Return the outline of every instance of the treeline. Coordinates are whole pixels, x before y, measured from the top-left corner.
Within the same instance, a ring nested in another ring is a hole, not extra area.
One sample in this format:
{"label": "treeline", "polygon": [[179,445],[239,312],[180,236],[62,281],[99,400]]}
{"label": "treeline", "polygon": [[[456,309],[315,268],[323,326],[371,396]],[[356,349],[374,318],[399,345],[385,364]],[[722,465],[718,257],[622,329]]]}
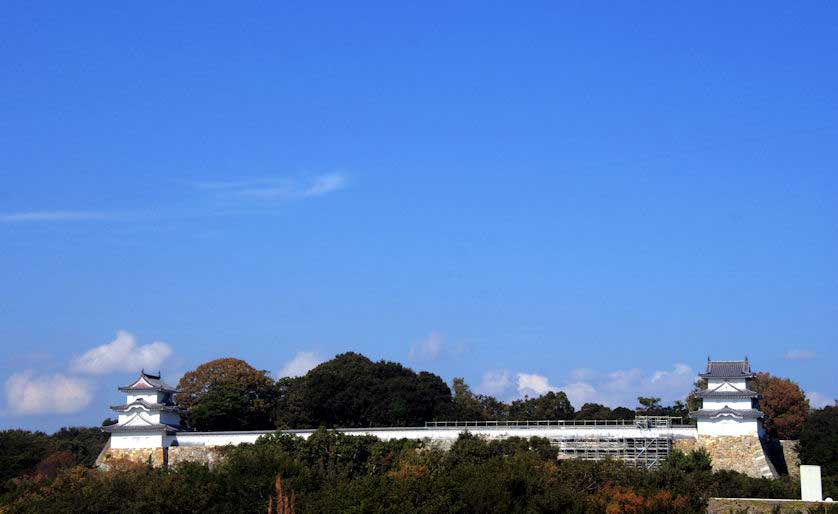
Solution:
{"label": "treeline", "polygon": [[171,513],[288,512],[474,513],[491,512],[589,512],[676,513],[705,512],[708,496],[799,498],[796,484],[788,480],[753,479],[733,472],[712,473],[706,452],[675,453],[656,471],[630,468],[614,461],[592,462],[558,459],[557,450],[545,439],[489,441],[463,434],[448,452],[410,440],[383,442],[371,437],[353,437],[321,430],[306,440],[287,435],[263,437],[254,445],[228,447],[226,457],[213,468],[189,462],[168,470],[124,462],[105,472],[78,467],[62,469],[53,478],[33,477],[17,480],[0,510],[10,513],[73,512],[167,512]]}
{"label": "treeline", "polygon": [[208,362],[185,374],[178,385],[177,403],[187,412],[186,421],[189,427],[201,431],[328,427],[418,426],[432,420],[560,420],[583,419],[633,419],[636,414],[680,417],[687,423],[687,406],[682,402],[662,407],[659,398],[639,398],[638,408],[613,408],[589,402],[576,410],[564,392],[549,392],[541,396],[505,402],[491,396],[475,394],[461,378],[454,379],[453,390],[437,375],[424,371],[416,372],[395,362],[381,361],[375,362],[358,353],[344,353],[316,367],[301,377],[272,380],[267,371],[255,369],[242,360],[227,358]]}
{"label": "treeline", "polygon": [[[108,436],[96,428],[69,428],[50,435],[19,430],[0,431],[0,512],[160,512],[265,512],[270,503],[273,512],[288,514],[292,502],[298,512],[439,512],[680,512],[701,511],[708,496],[798,497],[797,485],[787,480],[755,480],[732,472],[711,473],[706,453],[675,454],[657,471],[635,470],[613,461],[597,463],[560,460],[546,441],[536,439],[487,442],[464,435],[448,453],[415,441],[386,442],[320,431],[307,441],[286,436],[265,437],[256,444],[230,448],[223,462],[211,469],[191,462],[166,471],[122,462],[106,473],[90,468]],[[412,426],[431,420],[629,419],[637,414],[686,416],[687,405],[695,405],[694,393],[704,385],[699,383],[685,402],[662,407],[658,398],[640,398],[636,409],[586,404],[576,410],[562,391],[508,402],[474,393],[462,379],[455,379],[451,388],[435,374],[415,371],[393,362],[374,362],[359,354],[345,353],[312,369],[304,377],[276,379],[238,359],[220,359],[206,363],[183,375],[176,401],[184,409],[187,426],[199,430],[236,430],[314,427]],[[800,438],[801,461],[823,466],[824,495],[838,496],[838,406],[811,411],[801,389],[791,381],[761,374],[752,386],[762,394],[761,407],[768,415],[765,425],[774,437]]]}
{"label": "treeline", "polygon": [[11,479],[24,475],[36,476],[40,475],[45,476],[52,475],[57,469],[73,465],[92,466],[96,458],[109,437],[98,428],[74,428],[63,428],[51,435],[23,430],[8,430],[0,431],[0,490]]}

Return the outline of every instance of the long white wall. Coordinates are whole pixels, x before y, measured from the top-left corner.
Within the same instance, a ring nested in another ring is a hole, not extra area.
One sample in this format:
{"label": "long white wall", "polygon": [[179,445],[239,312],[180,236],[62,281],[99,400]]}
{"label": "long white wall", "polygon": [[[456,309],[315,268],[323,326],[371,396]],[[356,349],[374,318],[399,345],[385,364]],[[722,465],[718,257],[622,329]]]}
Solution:
{"label": "long white wall", "polygon": [[[383,440],[404,439],[428,439],[433,441],[450,442],[456,440],[460,433],[466,432],[492,439],[502,439],[511,437],[576,438],[598,437],[603,438],[635,438],[668,437],[675,439],[695,439],[698,435],[696,428],[692,427],[651,428],[621,427],[571,427],[544,426],[540,427],[428,427],[341,429],[336,430],[348,435],[371,435]],[[275,433],[272,431],[251,431],[247,432],[182,432],[173,437],[172,444],[182,446],[215,446],[236,445],[244,443],[254,443],[260,436]],[[307,438],[316,430],[289,430],[283,432]]]}

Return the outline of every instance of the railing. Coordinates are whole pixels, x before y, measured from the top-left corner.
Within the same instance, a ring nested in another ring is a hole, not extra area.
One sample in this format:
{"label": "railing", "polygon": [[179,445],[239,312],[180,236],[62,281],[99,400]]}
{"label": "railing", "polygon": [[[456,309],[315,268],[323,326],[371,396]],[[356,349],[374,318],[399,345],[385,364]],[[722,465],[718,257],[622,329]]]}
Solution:
{"label": "railing", "polygon": [[680,425],[681,417],[649,416],[638,416],[632,420],[619,419],[615,420],[508,420],[486,421],[431,421],[425,422],[425,428],[457,428],[480,427],[486,428],[503,427],[530,428],[547,427],[553,426],[558,427],[614,427],[637,428],[670,428],[674,425]]}

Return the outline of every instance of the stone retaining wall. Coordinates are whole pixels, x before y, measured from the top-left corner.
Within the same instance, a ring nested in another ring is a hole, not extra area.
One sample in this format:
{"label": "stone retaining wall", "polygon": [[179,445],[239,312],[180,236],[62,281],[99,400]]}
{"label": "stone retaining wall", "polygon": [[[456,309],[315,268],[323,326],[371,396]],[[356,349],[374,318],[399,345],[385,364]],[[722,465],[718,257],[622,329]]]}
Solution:
{"label": "stone retaining wall", "polygon": [[195,447],[173,446],[168,448],[168,466],[176,466],[181,463],[186,462],[193,462],[205,464],[211,467],[221,460],[224,451],[226,447]]}
{"label": "stone retaining wall", "polygon": [[156,467],[165,465],[167,461],[167,452],[162,448],[122,449],[106,448],[98,457],[96,461],[96,466],[103,469],[107,469],[115,463],[120,461],[141,464],[150,464]]}
{"label": "stone retaining wall", "polygon": [[789,476],[795,479],[800,479],[800,465],[797,446],[799,441],[793,440],[781,440],[780,443],[782,447],[782,452]]}
{"label": "stone retaining wall", "polygon": [[107,469],[117,462],[128,462],[136,464],[149,464],[155,467],[166,466],[176,466],[184,462],[193,462],[205,464],[211,467],[217,463],[222,457],[225,447],[185,447],[174,446],[167,448],[139,449],[114,449],[107,446],[96,459],[96,466],[102,469]]}
{"label": "stone retaining wall", "polygon": [[758,437],[754,436],[700,436],[696,439],[682,439],[673,441],[673,448],[678,449],[686,453],[699,448],[704,448],[709,454],[712,460],[712,466],[715,471],[722,470],[733,470],[757,478],[770,478],[776,475],[764,452],[762,443]]}
{"label": "stone retaining wall", "polygon": [[817,513],[829,514],[834,513],[838,514],[838,503],[810,502],[805,502],[801,500],[746,499],[730,498],[711,498],[708,503],[707,514],[777,514],[786,513],[790,514]]}

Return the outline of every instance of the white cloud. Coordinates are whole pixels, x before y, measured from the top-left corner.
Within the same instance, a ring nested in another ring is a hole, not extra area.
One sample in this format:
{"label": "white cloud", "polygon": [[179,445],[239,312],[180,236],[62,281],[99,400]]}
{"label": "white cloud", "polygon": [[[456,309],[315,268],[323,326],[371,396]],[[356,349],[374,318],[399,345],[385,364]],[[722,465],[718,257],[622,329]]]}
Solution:
{"label": "white cloud", "polygon": [[319,176],[315,178],[311,184],[301,192],[301,196],[307,197],[324,195],[341,189],[346,185],[346,178],[340,174],[333,173]]}
{"label": "white cloud", "polygon": [[520,395],[536,396],[545,394],[551,391],[556,391],[559,389],[549,384],[549,379],[545,376],[536,374],[521,373],[517,373],[517,390]]}
{"label": "white cloud", "polygon": [[278,374],[279,377],[296,377],[303,376],[310,370],[322,362],[314,352],[298,352],[295,356],[282,367]]}
{"label": "white cloud", "polygon": [[141,346],[137,346],[133,335],[125,331],[119,330],[116,339],[109,343],[92,348],[80,356],[76,356],[71,363],[71,369],[77,372],[91,374],[104,374],[114,372],[135,372],[141,369],[152,370],[159,367],[162,362],[172,354],[171,346],[163,342],[155,342]]}
{"label": "white cloud", "polygon": [[18,415],[26,415],[52,413],[70,413],[80,411],[90,403],[91,399],[92,388],[88,381],[59,374],[48,376],[35,376],[32,371],[28,370],[11,375],[6,381],[5,388],[7,404],[12,413]]}
{"label": "white cloud", "polygon": [[634,408],[638,396],[661,397],[664,404],[679,400],[683,400],[692,388],[697,376],[692,368],[682,363],[677,363],[669,370],[657,370],[649,373],[637,368],[622,369],[604,373],[589,369],[571,371],[569,382],[559,388],[567,394],[573,405],[577,408],[588,402],[599,403],[614,408],[618,406]]}
{"label": "white cloud", "polygon": [[811,350],[801,349],[790,349],[785,352],[784,358],[787,360],[807,360],[814,359],[816,356],[815,352]]}
{"label": "white cloud", "polygon": [[565,393],[573,406],[578,409],[582,407],[586,403],[601,403],[600,394],[592,385],[586,382],[572,382],[560,388]]}
{"label": "white cloud", "polygon": [[440,357],[442,350],[442,335],[437,332],[432,332],[429,337],[412,345],[408,353],[408,359],[413,362],[433,361]]}
{"label": "white cloud", "polygon": [[329,173],[315,176],[307,179],[301,180],[274,177],[245,180],[209,182],[199,182],[192,185],[200,189],[215,191],[219,194],[253,198],[278,200],[298,198],[305,198],[321,196],[343,189],[347,183],[347,179],[343,174],[335,173]]}
{"label": "white cloud", "polygon": [[112,216],[106,213],[87,211],[29,211],[25,212],[20,212],[4,214],[0,214],[0,222],[7,223],[17,223],[36,222],[67,221],[98,220],[105,219]]}
{"label": "white cloud", "polygon": [[508,397],[538,396],[551,391],[564,391],[576,409],[587,403],[598,403],[614,408],[620,406],[631,408],[636,406],[638,396],[647,396],[660,397],[665,405],[677,400],[683,400],[692,388],[697,377],[693,369],[682,363],[675,363],[670,370],[657,370],[647,373],[637,367],[604,372],[586,368],[577,369],[570,372],[567,381],[555,386],[546,375],[521,372],[515,373],[515,384],[510,384],[510,373],[506,371],[488,371],[483,374],[483,379],[476,391],[501,397]]}
{"label": "white cloud", "polygon": [[500,395],[508,390],[511,384],[511,380],[509,372],[505,370],[491,371],[485,371],[476,392],[494,396]]}
{"label": "white cloud", "polygon": [[808,391],[806,395],[809,401],[811,407],[816,408],[822,408],[827,406],[831,406],[836,404],[836,399],[827,395],[818,392],[812,391]]}

